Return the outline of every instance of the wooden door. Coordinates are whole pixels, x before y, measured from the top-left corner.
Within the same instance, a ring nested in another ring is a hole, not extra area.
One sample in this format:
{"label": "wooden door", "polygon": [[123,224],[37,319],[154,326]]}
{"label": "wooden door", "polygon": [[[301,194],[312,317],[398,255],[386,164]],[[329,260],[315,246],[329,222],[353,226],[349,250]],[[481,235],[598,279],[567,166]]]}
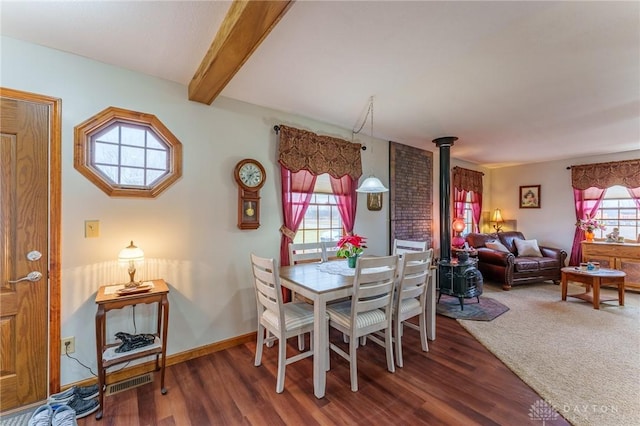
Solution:
{"label": "wooden door", "polygon": [[[46,399],[48,390],[49,307],[48,303],[49,241],[49,166],[50,114],[49,105],[1,97],[0,102],[0,298],[0,410],[4,411]],[[42,277],[38,279],[18,281],[34,272],[42,273]]]}

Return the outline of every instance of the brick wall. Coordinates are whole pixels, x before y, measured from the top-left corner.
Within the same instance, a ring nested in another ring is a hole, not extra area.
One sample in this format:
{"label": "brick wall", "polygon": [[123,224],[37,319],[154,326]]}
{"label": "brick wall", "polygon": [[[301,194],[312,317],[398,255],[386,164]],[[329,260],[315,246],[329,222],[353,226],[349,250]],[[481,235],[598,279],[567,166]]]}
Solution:
{"label": "brick wall", "polygon": [[427,241],[427,247],[432,247],[433,228],[433,152],[427,151],[396,143],[390,142],[389,148],[390,186],[390,248],[394,239]]}

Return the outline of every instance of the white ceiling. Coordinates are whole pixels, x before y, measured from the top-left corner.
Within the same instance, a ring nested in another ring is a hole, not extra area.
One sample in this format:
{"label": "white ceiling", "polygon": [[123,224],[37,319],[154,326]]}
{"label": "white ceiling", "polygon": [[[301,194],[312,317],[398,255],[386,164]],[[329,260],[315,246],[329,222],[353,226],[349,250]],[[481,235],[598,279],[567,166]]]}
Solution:
{"label": "white ceiling", "polygon": [[[451,135],[460,137],[452,149],[452,156],[489,167],[494,167],[640,149],[640,2],[562,2],[310,1],[298,0],[220,94],[226,97],[301,115],[349,129],[361,126],[370,97],[374,96],[374,136],[434,151],[433,138]],[[229,7],[229,2],[190,1],[0,2],[1,34],[73,53],[187,85],[195,73]],[[367,123],[359,140],[365,143],[371,126]]]}

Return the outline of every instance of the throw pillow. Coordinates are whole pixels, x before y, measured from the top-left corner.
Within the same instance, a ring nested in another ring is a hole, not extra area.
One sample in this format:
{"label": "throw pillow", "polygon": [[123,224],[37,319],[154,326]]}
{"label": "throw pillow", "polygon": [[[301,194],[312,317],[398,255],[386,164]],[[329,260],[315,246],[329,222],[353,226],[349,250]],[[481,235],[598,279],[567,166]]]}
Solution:
{"label": "throw pillow", "polygon": [[486,242],[485,245],[488,248],[498,251],[502,252],[509,253],[509,251],[501,242],[497,241],[494,241],[490,242]]}
{"label": "throw pillow", "polygon": [[538,240],[526,240],[514,239],[515,244],[518,252],[518,256],[542,257],[537,241]]}

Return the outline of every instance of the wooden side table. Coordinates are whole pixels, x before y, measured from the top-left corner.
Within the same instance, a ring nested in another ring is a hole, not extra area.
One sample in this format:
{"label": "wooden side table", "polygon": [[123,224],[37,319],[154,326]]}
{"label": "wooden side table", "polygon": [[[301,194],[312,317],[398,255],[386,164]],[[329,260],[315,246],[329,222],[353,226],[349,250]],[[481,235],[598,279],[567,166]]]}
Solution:
{"label": "wooden side table", "polygon": [[[145,292],[119,296],[117,290],[122,289],[124,284],[100,286],[95,301],[98,306],[95,319],[97,354],[97,361],[100,408],[95,417],[99,420],[103,416],[104,388],[106,384],[106,371],[108,367],[133,360],[152,355],[156,355],[156,371],[160,371],[161,392],[164,396],[167,391],[164,383],[169,307],[168,298],[169,288],[164,280],[160,279],[147,282],[153,284],[153,288]],[[106,313],[111,310],[139,304],[151,304],[158,303],[156,332],[152,333],[155,337],[154,344],[126,352],[118,353],[114,350],[120,345],[116,343],[108,344],[106,340]]]}
{"label": "wooden side table", "polygon": [[569,296],[592,302],[594,309],[600,309],[600,302],[607,301],[616,300],[616,298],[608,297],[601,297],[600,290],[601,285],[616,285],[618,290],[618,302],[620,306],[624,306],[624,299],[625,273],[617,270],[602,268],[596,271],[584,271],[576,267],[565,267],[561,269],[561,284],[562,300],[566,302],[568,289],[568,281],[573,281],[585,284],[586,288],[586,293],[574,294]]}

